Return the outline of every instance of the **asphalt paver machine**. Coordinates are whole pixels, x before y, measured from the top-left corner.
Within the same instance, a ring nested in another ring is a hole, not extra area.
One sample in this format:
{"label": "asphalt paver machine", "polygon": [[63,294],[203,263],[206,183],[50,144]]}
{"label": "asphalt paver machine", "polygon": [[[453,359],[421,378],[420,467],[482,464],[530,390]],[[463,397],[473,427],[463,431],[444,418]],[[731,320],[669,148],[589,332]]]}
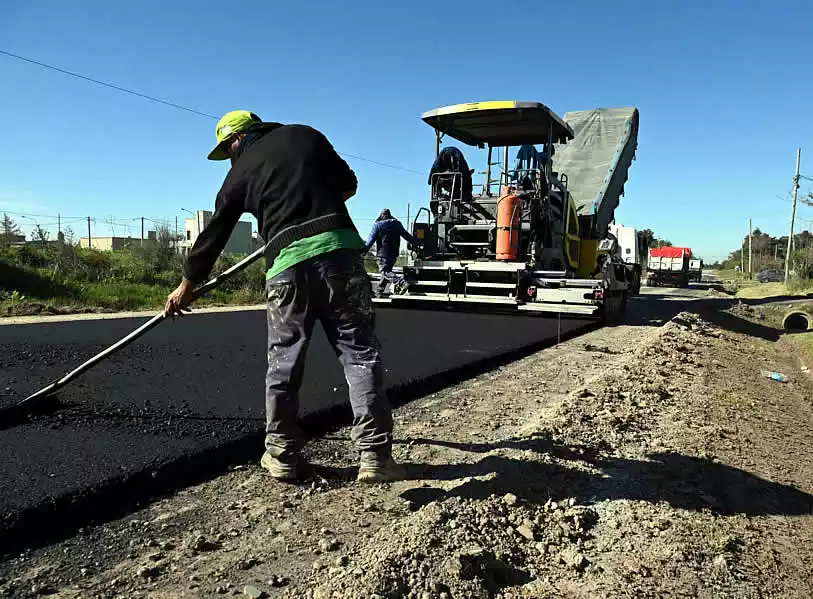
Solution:
{"label": "asphalt paver machine", "polygon": [[[633,284],[608,227],[612,222],[637,145],[638,115],[637,108],[611,108],[566,113],[562,119],[540,102],[494,101],[462,104],[432,110],[421,116],[435,131],[435,161],[429,174],[430,202],[416,213],[411,229],[416,240],[409,263],[402,272],[409,285],[403,292],[378,301],[397,307],[415,307],[419,304],[456,309],[485,309],[490,312],[521,311],[531,314],[558,314],[579,315],[615,321],[622,312]],[[446,137],[487,152],[483,183],[476,185],[463,152],[456,146],[443,145]],[[516,147],[515,162],[509,166],[509,152]]]}

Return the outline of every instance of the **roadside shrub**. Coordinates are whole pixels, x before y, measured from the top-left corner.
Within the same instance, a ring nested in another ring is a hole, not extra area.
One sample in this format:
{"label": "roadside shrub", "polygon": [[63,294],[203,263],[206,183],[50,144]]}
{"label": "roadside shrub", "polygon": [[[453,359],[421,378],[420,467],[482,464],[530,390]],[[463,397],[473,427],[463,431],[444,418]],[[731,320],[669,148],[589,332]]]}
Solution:
{"label": "roadside shrub", "polygon": [[[183,256],[175,252],[173,238],[162,239],[155,243],[136,244],[123,250],[108,252],[64,244],[9,246],[0,247],[0,287],[3,291],[0,301],[9,302],[7,295],[17,290],[28,297],[58,305],[66,304],[90,306],[113,309],[155,309],[164,303],[167,293],[178,284],[182,277]],[[209,300],[224,304],[262,302],[265,282],[265,263],[261,258],[222,286]],[[244,257],[225,255],[219,258],[213,270],[213,275],[222,272]]]}
{"label": "roadside shrub", "polygon": [[813,288],[813,281],[809,278],[795,276],[790,278],[786,287],[788,292],[795,294],[799,294],[805,292],[810,292]]}
{"label": "roadside shrub", "polygon": [[24,245],[16,248],[16,264],[23,266],[29,266],[37,268],[45,268],[54,263],[55,253],[48,248],[40,248],[30,245]]}

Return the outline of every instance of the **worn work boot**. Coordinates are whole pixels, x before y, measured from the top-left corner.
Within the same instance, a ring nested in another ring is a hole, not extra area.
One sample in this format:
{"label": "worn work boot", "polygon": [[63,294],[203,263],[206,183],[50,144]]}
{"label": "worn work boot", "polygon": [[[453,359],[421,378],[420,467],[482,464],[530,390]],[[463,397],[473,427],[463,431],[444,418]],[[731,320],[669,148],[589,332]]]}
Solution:
{"label": "worn work boot", "polygon": [[284,481],[294,481],[299,479],[304,473],[303,471],[307,469],[307,465],[302,458],[298,455],[292,458],[288,458],[284,460],[274,457],[266,450],[261,459],[261,466],[270,473],[273,478]]}
{"label": "worn work boot", "polygon": [[411,287],[411,286],[408,282],[404,282],[397,285],[394,290],[394,294],[399,295],[404,295],[408,293]]}
{"label": "worn work boot", "polygon": [[386,454],[380,455],[371,451],[361,453],[360,465],[357,477],[357,481],[362,482],[387,482],[401,480],[404,476],[403,467],[394,461],[390,454]]}

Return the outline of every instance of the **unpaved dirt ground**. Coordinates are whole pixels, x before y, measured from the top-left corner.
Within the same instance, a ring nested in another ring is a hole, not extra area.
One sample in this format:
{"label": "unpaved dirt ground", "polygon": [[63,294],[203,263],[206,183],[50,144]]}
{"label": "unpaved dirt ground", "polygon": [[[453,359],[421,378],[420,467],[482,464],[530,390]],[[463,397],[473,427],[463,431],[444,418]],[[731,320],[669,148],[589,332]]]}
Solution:
{"label": "unpaved dirt ground", "polygon": [[[321,475],[300,486],[272,482],[254,463],[236,466],[234,472],[155,503],[129,517],[0,565],[0,596],[111,597],[408,597],[412,598],[555,597],[813,597],[813,386],[797,349],[749,314],[714,309],[725,301],[708,298],[697,313],[683,312],[663,326],[626,325],[593,332],[398,409],[396,458],[406,464],[409,481],[364,487],[353,482],[355,458],[345,429],[310,444],[307,451]],[[761,376],[762,370],[783,372],[791,380],[783,384]]]}

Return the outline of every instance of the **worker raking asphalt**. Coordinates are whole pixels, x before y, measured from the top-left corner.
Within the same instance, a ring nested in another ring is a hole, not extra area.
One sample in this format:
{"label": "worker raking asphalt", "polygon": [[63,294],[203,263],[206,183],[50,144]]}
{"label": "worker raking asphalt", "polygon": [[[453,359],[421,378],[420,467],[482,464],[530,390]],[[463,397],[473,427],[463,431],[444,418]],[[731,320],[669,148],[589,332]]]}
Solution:
{"label": "worker raking asphalt", "polygon": [[391,408],[383,391],[380,346],[376,333],[371,285],[361,256],[365,247],[345,203],[357,193],[357,176],[322,133],[306,125],[264,122],[255,114],[241,109],[224,114],[216,126],[217,145],[208,155],[209,160],[231,160],[231,167],[217,195],[214,215],[191,247],[184,264],[184,277],[167,299],[165,314],[180,314],[195,299],[194,288],[206,279],[243,213],[254,216],[265,244],[267,317],[266,434],[261,464],[273,478],[295,481],[307,475],[309,468],[302,455],[303,435],[297,423],[304,366],[315,323],[320,323],[343,369],[354,419],[352,438],[359,455],[358,481],[377,482],[396,480],[404,474],[392,458],[393,428]]}

